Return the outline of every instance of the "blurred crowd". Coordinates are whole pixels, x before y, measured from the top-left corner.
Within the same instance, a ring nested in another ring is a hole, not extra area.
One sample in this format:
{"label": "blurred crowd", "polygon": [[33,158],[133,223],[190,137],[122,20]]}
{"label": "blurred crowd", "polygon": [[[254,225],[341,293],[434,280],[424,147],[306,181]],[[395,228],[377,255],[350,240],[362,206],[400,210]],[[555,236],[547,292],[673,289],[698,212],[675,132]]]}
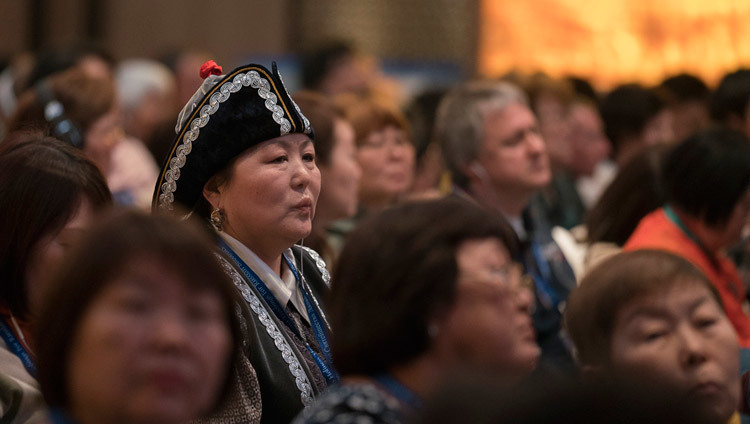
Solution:
{"label": "blurred crowd", "polygon": [[247,64],[232,70],[214,62],[209,52],[180,50],[158,58],[113,59],[105,50],[87,44],[11,58],[0,73],[0,355],[0,423],[431,423],[652,422],[739,423],[749,410],[750,319],[750,68],[728,73],[714,88],[689,73],[670,76],[654,87],[630,82],[604,91],[578,76],[561,77],[513,72],[496,79],[466,79],[407,98],[397,80],[385,75],[375,58],[339,40],[299,54],[301,89],[290,93],[276,64]]}

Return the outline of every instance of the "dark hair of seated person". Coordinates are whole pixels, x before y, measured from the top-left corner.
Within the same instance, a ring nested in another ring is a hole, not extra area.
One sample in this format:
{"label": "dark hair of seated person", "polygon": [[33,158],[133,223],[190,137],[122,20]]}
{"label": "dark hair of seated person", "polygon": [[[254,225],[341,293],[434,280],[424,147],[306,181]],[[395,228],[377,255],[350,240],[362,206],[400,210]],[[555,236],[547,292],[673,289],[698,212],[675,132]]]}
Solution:
{"label": "dark hair of seated person", "polygon": [[32,132],[16,132],[8,135],[0,144],[0,204],[4,205],[0,210],[0,279],[0,304],[9,309],[12,314],[22,319],[28,318],[29,310],[26,277],[28,267],[38,243],[45,238],[58,233],[73,216],[84,199],[89,202],[95,211],[111,205],[112,199],[104,178],[98,168],[77,149],[59,140]]}
{"label": "dark hair of seated person", "polygon": [[428,327],[431,318],[450,307],[455,300],[458,271],[456,254],[463,241],[490,238],[498,239],[513,257],[517,249],[514,232],[505,221],[466,201],[455,199],[442,199],[401,204],[364,219],[351,234],[336,267],[328,307],[333,334],[332,349],[340,375],[372,375],[386,371],[393,366],[404,364],[426,352],[430,346]]}
{"label": "dark hair of seated person", "polygon": [[663,178],[666,201],[692,217],[699,218],[709,227],[722,227],[729,219],[734,209],[750,185],[750,141],[743,133],[721,127],[716,127],[700,131],[678,145],[667,155],[663,169]]}
{"label": "dark hair of seated person", "polygon": [[604,242],[613,243],[619,246],[623,246],[643,217],[664,204],[665,196],[663,185],[661,181],[662,175],[663,162],[669,148],[665,145],[657,145],[645,149],[630,160],[619,170],[616,176],[593,207],[587,213],[585,217],[585,223],[588,233],[588,243]]}

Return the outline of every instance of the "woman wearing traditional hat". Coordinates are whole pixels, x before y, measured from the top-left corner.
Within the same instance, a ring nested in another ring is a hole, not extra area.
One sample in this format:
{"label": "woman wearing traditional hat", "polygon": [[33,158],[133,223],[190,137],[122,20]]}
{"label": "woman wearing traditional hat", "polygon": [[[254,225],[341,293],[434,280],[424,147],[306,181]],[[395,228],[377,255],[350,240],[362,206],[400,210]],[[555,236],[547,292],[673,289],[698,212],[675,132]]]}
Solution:
{"label": "woman wearing traditional hat", "polygon": [[[257,374],[262,402],[262,422],[288,422],[319,393],[339,378],[331,364],[327,322],[321,300],[330,283],[323,262],[313,251],[294,244],[309,235],[321,183],[320,172],[317,168],[310,124],[288,94],[274,64],[272,72],[259,65],[245,65],[224,76],[214,62],[209,62],[200,69],[205,81],[178,116],[177,135],[157,182],[153,203],[154,209],[171,210],[183,208],[208,220],[216,231],[221,263],[246,301],[242,306],[251,318],[246,324],[246,356]],[[245,399],[254,395],[250,392],[240,394]]]}

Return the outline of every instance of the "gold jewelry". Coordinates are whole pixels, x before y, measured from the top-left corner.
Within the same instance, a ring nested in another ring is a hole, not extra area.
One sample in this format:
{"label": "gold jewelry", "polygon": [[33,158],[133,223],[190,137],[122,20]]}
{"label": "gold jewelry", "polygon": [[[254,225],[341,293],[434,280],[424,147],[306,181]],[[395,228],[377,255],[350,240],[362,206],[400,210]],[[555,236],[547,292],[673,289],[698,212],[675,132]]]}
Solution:
{"label": "gold jewelry", "polygon": [[226,218],[222,210],[218,208],[214,208],[210,215],[210,222],[216,231],[222,231],[223,224]]}

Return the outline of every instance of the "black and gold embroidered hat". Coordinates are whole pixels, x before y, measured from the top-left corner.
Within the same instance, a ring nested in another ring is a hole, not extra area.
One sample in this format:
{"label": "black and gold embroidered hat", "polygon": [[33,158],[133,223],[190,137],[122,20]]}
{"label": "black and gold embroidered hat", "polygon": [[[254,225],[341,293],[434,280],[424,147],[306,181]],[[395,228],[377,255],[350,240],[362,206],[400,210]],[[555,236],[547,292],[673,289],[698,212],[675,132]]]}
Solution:
{"label": "black and gold embroidered hat", "polygon": [[240,67],[225,75],[219,75],[222,69],[210,60],[201,69],[201,74],[206,80],[179,114],[176,129],[176,137],[162,167],[156,186],[152,202],[152,209],[173,210],[176,203],[188,211],[192,210],[199,200],[206,182],[245,150],[267,140],[293,133],[302,133],[314,136],[309,122],[289,95],[274,62],[271,71],[260,65],[250,64]]}

